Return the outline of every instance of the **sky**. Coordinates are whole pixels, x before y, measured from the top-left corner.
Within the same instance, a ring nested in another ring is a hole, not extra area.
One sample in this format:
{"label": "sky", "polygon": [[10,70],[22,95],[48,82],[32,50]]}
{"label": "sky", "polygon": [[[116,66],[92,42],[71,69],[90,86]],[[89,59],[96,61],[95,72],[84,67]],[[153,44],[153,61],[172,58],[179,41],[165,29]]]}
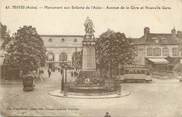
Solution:
{"label": "sky", "polygon": [[[36,28],[39,34],[52,34],[57,35],[55,34],[64,35],[85,35],[84,28],[84,23],[87,16],[91,18],[94,24],[95,28],[95,36],[97,37],[101,34],[109,29],[117,32],[121,32],[125,33],[127,37],[141,37],[143,34],[143,30],[145,26],[150,27],[151,32],[156,33],[170,33],[172,28],[176,27],[176,30],[182,30],[182,0],[0,0],[1,7],[0,12],[0,21],[8,27],[10,33],[15,33],[17,29],[18,29],[24,25],[31,25]],[[93,6],[102,7],[102,9],[56,9],[45,9],[44,6],[55,7],[61,7],[70,6],[68,7],[77,6],[88,6],[93,8]],[[39,9],[5,9],[6,5],[11,7],[16,5],[27,6],[35,6]],[[122,6],[131,8],[131,6],[139,7],[144,7],[144,9],[136,10],[138,9],[106,9],[107,6],[112,7],[118,7]],[[169,7],[172,8],[167,10],[161,9],[145,9],[146,6],[151,7]]]}

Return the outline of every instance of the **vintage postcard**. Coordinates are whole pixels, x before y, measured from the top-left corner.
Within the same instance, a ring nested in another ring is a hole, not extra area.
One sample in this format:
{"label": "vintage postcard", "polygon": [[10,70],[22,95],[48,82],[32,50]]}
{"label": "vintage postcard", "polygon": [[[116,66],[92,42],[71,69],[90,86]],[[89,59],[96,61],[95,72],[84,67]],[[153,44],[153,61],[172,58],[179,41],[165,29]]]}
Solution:
{"label": "vintage postcard", "polygon": [[0,117],[182,117],[182,25],[182,0],[1,0],[0,3]]}

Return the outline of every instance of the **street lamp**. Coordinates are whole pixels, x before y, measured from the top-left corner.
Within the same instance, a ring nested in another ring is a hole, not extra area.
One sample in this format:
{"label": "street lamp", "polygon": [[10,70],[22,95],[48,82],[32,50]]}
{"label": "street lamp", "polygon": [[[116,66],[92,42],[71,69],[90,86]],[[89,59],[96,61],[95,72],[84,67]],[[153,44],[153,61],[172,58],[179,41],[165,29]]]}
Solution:
{"label": "street lamp", "polygon": [[61,94],[63,91],[64,96],[66,96],[66,90],[67,76],[67,71],[68,65],[67,64],[63,64],[61,68],[62,68],[61,71],[62,78],[61,81]]}
{"label": "street lamp", "polygon": [[65,67],[65,75],[64,79],[65,77],[64,81],[65,85],[64,83],[64,96],[68,95],[67,94],[66,90],[67,92],[67,67]]}
{"label": "street lamp", "polygon": [[62,78],[61,82],[62,80],[61,85],[61,93],[62,91],[65,97],[67,94],[67,71],[68,69],[72,69],[71,65],[70,67],[67,63],[64,64],[60,67],[64,69],[61,69],[62,74]]}
{"label": "street lamp", "polygon": [[62,77],[61,82],[61,94],[64,90],[64,72],[61,68],[61,73]]}

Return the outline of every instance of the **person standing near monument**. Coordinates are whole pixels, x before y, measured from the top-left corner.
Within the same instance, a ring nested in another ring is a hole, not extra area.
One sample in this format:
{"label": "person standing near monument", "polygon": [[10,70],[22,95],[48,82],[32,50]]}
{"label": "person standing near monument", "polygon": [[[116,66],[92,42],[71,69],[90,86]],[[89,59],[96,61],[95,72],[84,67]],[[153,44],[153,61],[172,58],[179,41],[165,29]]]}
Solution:
{"label": "person standing near monument", "polygon": [[52,69],[48,68],[48,75],[50,79],[51,74],[51,70]]}
{"label": "person standing near monument", "polygon": [[106,112],[105,116],[103,117],[110,117],[112,116],[108,113],[110,112]]}

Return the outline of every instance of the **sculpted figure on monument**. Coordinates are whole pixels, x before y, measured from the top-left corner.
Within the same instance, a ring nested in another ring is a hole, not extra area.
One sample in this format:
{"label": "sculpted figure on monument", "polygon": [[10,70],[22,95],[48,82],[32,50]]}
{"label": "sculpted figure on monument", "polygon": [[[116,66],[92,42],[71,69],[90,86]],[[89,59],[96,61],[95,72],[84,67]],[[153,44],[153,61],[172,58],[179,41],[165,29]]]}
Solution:
{"label": "sculpted figure on monument", "polygon": [[93,35],[94,35],[95,29],[94,31],[94,26],[92,21],[88,16],[84,24],[85,28],[85,30],[86,34]]}

